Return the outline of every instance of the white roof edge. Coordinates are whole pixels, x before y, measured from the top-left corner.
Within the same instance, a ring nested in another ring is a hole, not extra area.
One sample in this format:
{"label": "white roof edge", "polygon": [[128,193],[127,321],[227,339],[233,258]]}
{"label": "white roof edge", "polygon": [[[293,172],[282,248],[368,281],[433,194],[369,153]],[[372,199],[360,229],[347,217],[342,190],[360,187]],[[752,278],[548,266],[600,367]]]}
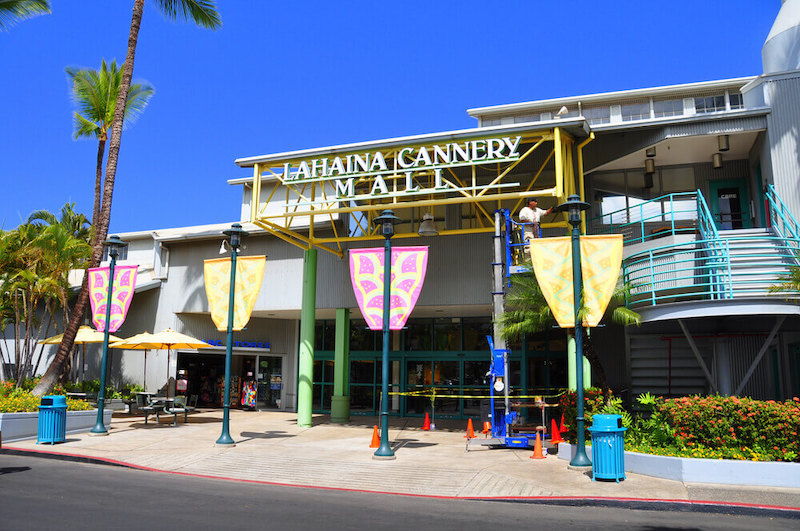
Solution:
{"label": "white roof edge", "polygon": [[[524,124],[509,124],[483,128],[477,127],[473,128],[415,135],[370,141],[315,148],[235,159],[235,163],[241,167],[251,167],[258,163],[266,163],[290,159],[297,159],[323,155],[332,155],[370,149],[391,147],[411,143],[431,142],[445,140],[461,140],[473,137],[490,135],[494,133],[508,133],[542,129],[558,125],[562,127],[570,126],[583,128],[588,136],[589,129],[583,117],[540,122]],[[241,179],[232,179],[227,182],[233,184],[241,184]],[[253,181],[251,176],[247,181]]]}
{"label": "white roof edge", "polygon": [[471,117],[477,117],[488,114],[505,113],[537,108],[547,106],[555,106],[578,101],[587,102],[648,96],[693,90],[700,90],[731,86],[748,83],[759,76],[748,76],[736,78],[654,87],[574,96],[499,105],[473,108],[466,110]]}
{"label": "white roof edge", "polygon": [[123,240],[130,239],[134,239],[146,237],[151,238],[155,241],[164,242],[222,237],[222,231],[230,228],[233,223],[240,223],[245,231],[252,233],[266,232],[256,225],[246,221],[234,221],[232,222],[172,228],[126,233],[115,233]]}

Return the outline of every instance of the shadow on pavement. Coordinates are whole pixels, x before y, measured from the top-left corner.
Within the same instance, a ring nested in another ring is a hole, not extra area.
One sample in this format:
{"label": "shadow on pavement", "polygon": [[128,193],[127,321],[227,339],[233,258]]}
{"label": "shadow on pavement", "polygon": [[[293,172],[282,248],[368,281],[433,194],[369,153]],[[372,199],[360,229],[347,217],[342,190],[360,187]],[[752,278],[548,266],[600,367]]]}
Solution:
{"label": "shadow on pavement", "polygon": [[293,436],[283,431],[268,431],[263,433],[253,432],[241,432],[240,437],[246,438],[237,442],[244,442],[250,440],[257,439],[272,439],[292,437]]}
{"label": "shadow on pavement", "polygon": [[0,468],[0,475],[8,474],[18,472],[28,471],[31,470],[31,467],[25,466],[23,467],[4,467]]}

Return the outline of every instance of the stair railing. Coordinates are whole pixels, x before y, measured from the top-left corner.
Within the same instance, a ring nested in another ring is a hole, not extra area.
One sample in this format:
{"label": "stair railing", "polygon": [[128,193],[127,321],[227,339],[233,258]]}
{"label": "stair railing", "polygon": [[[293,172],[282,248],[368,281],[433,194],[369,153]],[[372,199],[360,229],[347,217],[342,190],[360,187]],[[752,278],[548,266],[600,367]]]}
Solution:
{"label": "stair railing", "polygon": [[729,247],[727,243],[720,238],[718,230],[702,192],[698,189],[696,193],[697,205],[698,230],[700,234],[701,248],[705,248],[705,254],[710,258],[706,262],[709,268],[709,293],[712,299],[732,298],[732,279]]}
{"label": "stair railing", "polygon": [[[797,242],[800,237],[800,225],[775,190],[773,184],[768,184],[766,192],[766,196],[769,207],[769,217],[771,226],[779,236],[785,239],[789,243]],[[794,249],[795,261],[800,265],[800,249],[793,245]]]}

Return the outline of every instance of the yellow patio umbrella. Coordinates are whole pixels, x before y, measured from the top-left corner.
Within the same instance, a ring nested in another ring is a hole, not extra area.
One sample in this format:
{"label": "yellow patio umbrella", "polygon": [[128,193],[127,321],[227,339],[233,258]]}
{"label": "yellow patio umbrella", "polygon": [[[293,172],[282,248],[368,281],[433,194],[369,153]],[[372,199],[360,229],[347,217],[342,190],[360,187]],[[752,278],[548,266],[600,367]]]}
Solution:
{"label": "yellow patio umbrella", "polygon": [[[100,332],[89,326],[84,325],[79,327],[74,340],[74,344],[79,344],[83,345],[81,363],[81,379],[83,380],[84,374],[85,352],[85,344],[90,343],[102,343],[104,339],[104,332]],[[41,342],[43,344],[61,344],[64,334],[60,334],[46,339]],[[109,343],[122,341],[121,338],[109,334]]]}
{"label": "yellow patio umbrella", "polygon": [[[168,366],[167,381],[169,380],[169,365],[170,355],[169,351],[173,349],[188,349],[211,348],[211,345],[203,341],[181,333],[177,332],[170,328],[154,334],[145,333],[139,334],[109,346],[116,348],[137,349],[168,349],[167,368]],[[168,398],[169,388],[167,384],[167,396]]]}

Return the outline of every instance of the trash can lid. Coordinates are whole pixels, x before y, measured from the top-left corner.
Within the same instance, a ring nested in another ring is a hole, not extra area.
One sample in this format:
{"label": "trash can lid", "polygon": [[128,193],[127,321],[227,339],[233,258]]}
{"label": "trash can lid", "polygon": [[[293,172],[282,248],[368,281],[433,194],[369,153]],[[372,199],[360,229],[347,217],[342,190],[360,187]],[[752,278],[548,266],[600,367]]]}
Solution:
{"label": "trash can lid", "polygon": [[[67,405],[66,400],[66,396],[62,395],[52,395],[43,397],[42,402],[43,405],[50,405],[58,407],[66,407]],[[50,399],[49,404],[45,404],[45,399]]]}
{"label": "trash can lid", "polygon": [[595,414],[592,418],[592,428],[596,430],[616,430],[622,427],[621,422],[622,418],[621,415],[611,414]]}

